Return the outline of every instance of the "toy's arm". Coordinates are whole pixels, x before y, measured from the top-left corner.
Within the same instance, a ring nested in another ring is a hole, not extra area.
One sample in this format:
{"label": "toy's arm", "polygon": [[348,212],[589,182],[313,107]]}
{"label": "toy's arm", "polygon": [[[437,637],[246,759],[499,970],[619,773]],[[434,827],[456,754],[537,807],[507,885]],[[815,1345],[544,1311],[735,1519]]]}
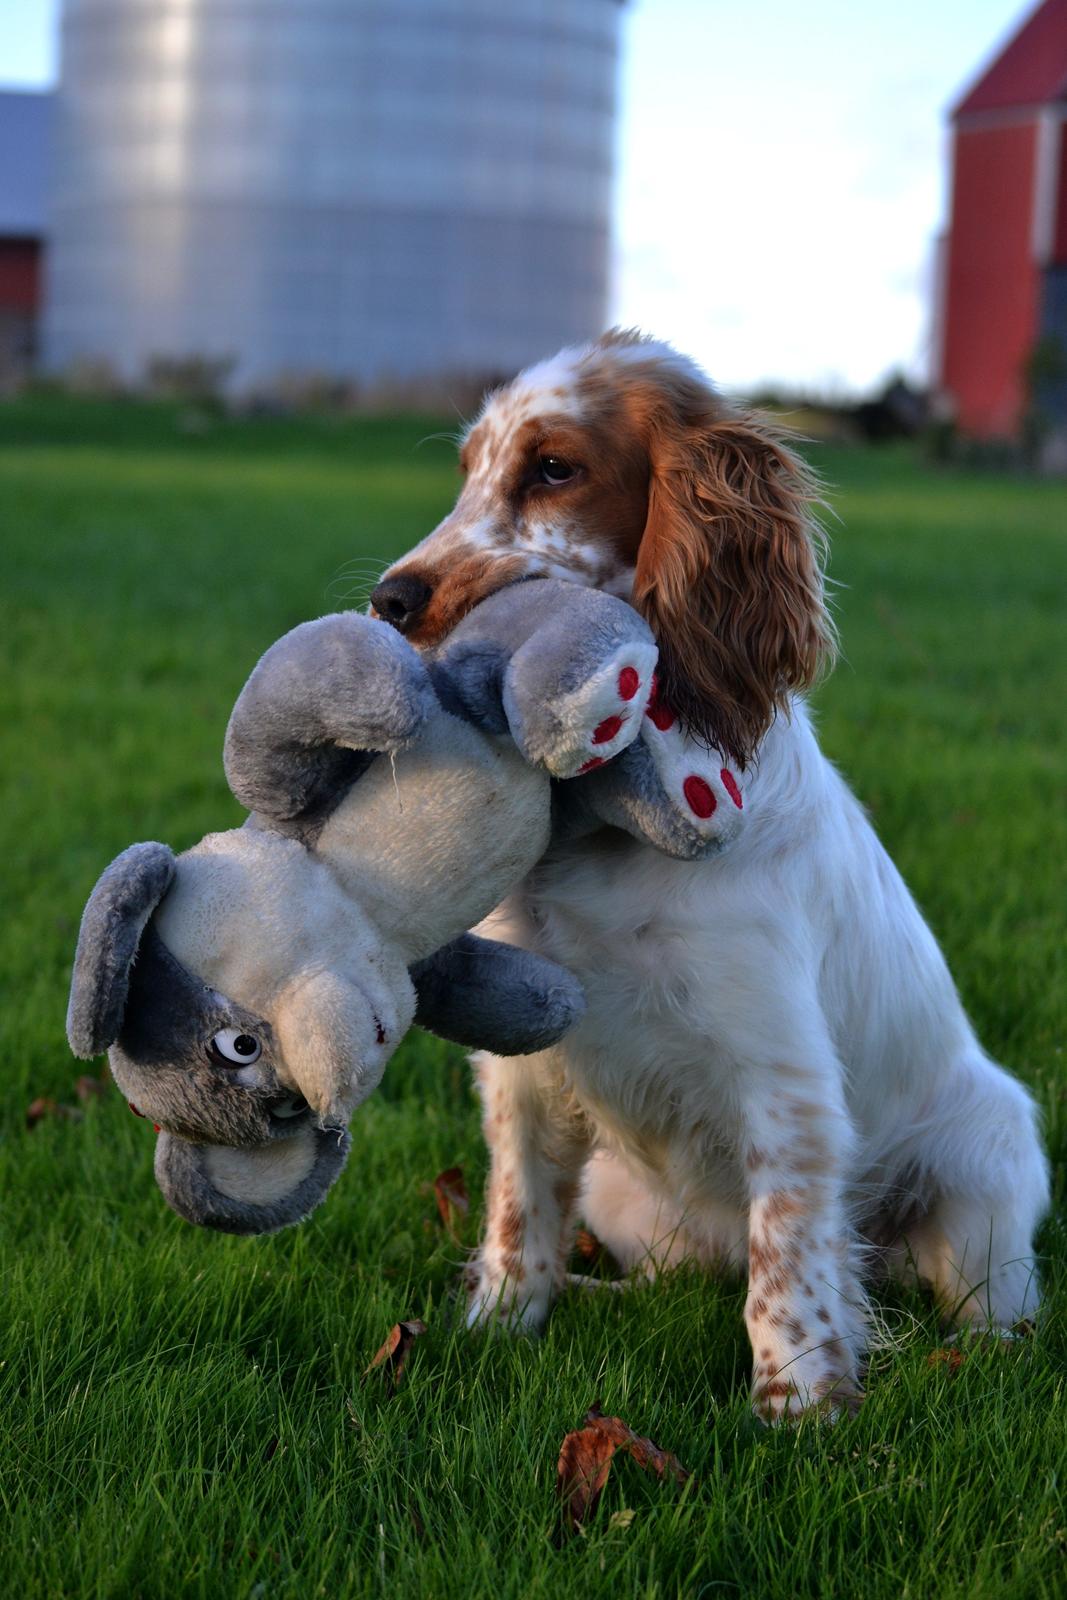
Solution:
{"label": "toy's arm", "polygon": [[429,666],[434,685],[443,706],[491,733],[510,733],[526,759],[562,779],[603,765],[636,738],[651,691],[657,651],[650,629],[632,608],[610,595],[557,580],[535,580],[508,587],[482,602],[445,640]]}
{"label": "toy's arm", "polygon": [[534,953],[467,932],[410,970],[417,996],[415,1023],[453,1042],[507,1056],[535,1053],[556,1043],[586,1010],[582,987],[566,969]]}
{"label": "toy's arm", "polygon": [[377,753],[394,751],[409,742],[437,702],[422,660],[401,635],[384,623],[353,613],[340,613],[301,625],[278,641],[263,655],[236,702],[226,734],[223,763],[233,795],[251,811],[283,824],[329,809]]}

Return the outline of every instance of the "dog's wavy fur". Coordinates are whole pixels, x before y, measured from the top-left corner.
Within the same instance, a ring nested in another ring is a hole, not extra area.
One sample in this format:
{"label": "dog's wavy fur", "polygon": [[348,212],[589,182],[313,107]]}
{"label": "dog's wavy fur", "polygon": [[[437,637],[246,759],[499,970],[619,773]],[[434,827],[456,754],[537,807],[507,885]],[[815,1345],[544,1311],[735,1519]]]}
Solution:
{"label": "dog's wavy fur", "polygon": [[678,862],[611,830],[557,848],[486,929],[554,956],[580,975],[589,998],[586,1019],[555,1051],[519,1060],[475,1057],[492,1159],[486,1236],[480,1254],[471,1318],[503,1315],[526,1327],[541,1322],[562,1279],[574,1205],[627,1266],[688,1258],[746,1268],[756,1405],[771,1420],[817,1407],[832,1414],[857,1404],[869,1315],[862,1281],[872,1264],[919,1273],[955,1320],[1004,1330],[1033,1315],[1038,1302],[1032,1235],[1047,1204],[1048,1180],[1031,1097],[980,1049],[938,948],[856,800],[819,751],[801,695],[832,654],[811,475],[765,422],[730,407],[686,357],[633,333],[617,333],[534,366],[489,399],[462,446],[466,482],[452,514],[385,578],[419,578],[425,599],[403,622],[412,640],[430,642],[499,583],[551,573],[627,596],[651,623],[661,650],[659,696],[689,730],[744,770],[744,829],[718,857]]}

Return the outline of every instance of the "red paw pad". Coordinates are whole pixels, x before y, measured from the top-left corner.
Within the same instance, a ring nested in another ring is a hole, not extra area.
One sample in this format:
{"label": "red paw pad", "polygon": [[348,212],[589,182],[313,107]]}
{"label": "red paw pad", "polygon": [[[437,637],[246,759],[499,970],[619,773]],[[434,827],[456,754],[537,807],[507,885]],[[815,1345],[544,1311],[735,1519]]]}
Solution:
{"label": "red paw pad", "polygon": [[640,687],[640,678],[636,669],[628,665],[621,670],[618,679],[618,693],[622,699],[628,701],[633,699]]}
{"label": "red paw pad", "polygon": [[723,785],[737,809],[743,809],[743,801],[740,789],[732,773],[724,768],[720,774]]}
{"label": "red paw pad", "polygon": [[620,715],[613,715],[603,720],[595,729],[592,739],[594,745],[606,743],[613,739],[622,727],[623,719]]}
{"label": "red paw pad", "polygon": [[579,770],[579,775],[586,773],[605,764],[605,758],[601,757],[594,757],[587,761]]}
{"label": "red paw pad", "polygon": [[683,792],[687,803],[695,815],[701,819],[709,819],[716,810],[716,799],[709,785],[697,775],[691,775],[683,782]]}

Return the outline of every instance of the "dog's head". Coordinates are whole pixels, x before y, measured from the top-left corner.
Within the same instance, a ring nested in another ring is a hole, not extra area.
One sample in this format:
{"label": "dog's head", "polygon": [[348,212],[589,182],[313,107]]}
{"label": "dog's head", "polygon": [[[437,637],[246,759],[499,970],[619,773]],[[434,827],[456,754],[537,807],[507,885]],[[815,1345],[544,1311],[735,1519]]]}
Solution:
{"label": "dog's head", "polygon": [[660,692],[694,733],[743,766],[789,692],[810,686],[833,643],[819,567],[819,533],[811,512],[817,489],[808,470],[762,421],[727,404],[693,363],[666,346],[630,333],[614,333],[537,365],[488,397],[459,452],[465,483],[453,512],[413,551],[390,569],[371,597],[373,608],[420,646],[436,643],[485,595],[520,578],[556,575],[629,598],[652,626],[660,649]]}
{"label": "dog's head", "polygon": [[[190,1221],[232,1232],[257,1234],[296,1222],[317,1205],[343,1168],[348,1149],[347,1116],[379,1082],[389,1055],[411,1021],[415,997],[406,969],[370,948],[356,950],[361,967],[330,957],[366,942],[332,904],[326,873],[294,842],[245,830],[210,837],[195,851],[176,859],[164,844],[135,844],[112,862],[95,887],[83,915],[67,1020],[68,1037],[75,1054],[86,1057],[108,1050],[111,1072],[135,1112],[157,1125],[156,1177],[170,1205]],[[309,902],[307,874],[315,878]]]}

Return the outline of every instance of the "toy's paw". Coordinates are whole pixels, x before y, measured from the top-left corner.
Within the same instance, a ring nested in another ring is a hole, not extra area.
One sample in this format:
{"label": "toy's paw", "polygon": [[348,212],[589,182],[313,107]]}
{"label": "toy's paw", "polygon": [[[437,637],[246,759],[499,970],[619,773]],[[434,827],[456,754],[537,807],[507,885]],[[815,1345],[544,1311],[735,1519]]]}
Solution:
{"label": "toy's paw", "polygon": [[732,839],[743,823],[744,798],[739,777],[723,761],[719,752],[702,745],[686,735],[675,713],[659,698],[653,684],[653,692],[645,713],[642,730],[642,740],[651,758],[667,803],[685,823],[687,830],[698,838],[722,847]]}
{"label": "toy's paw", "polygon": [[632,743],[641,732],[642,719],[651,694],[657,653],[655,646],[638,639],[625,640],[578,685],[540,707],[524,707],[523,741],[527,755],[546,767],[556,778],[570,778],[600,767]]}

